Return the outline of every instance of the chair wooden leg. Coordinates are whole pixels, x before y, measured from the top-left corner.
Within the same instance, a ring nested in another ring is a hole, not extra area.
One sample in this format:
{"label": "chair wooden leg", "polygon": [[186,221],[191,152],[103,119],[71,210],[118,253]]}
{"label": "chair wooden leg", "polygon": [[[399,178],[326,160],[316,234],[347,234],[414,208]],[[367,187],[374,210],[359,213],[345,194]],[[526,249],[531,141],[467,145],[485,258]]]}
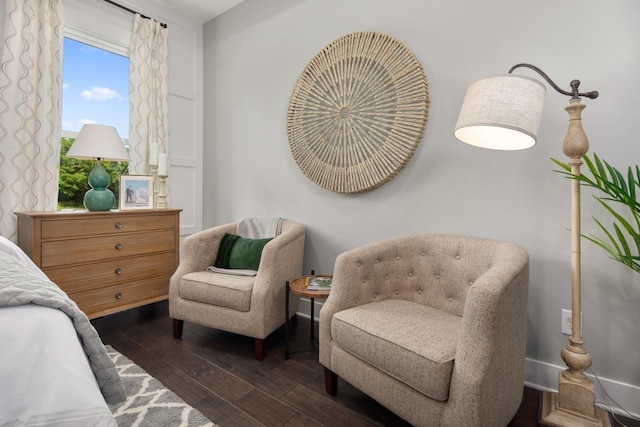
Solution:
{"label": "chair wooden leg", "polygon": [[256,338],[254,340],[254,356],[256,360],[262,361],[264,358],[265,352],[264,343],[264,339],[260,339]]}
{"label": "chair wooden leg", "polygon": [[182,320],[177,319],[173,319],[173,334],[174,338],[181,338],[183,331],[184,321]]}
{"label": "chair wooden leg", "polygon": [[325,387],[326,393],[332,396],[336,395],[337,392],[338,378],[337,374],[325,367],[324,370],[325,383]]}

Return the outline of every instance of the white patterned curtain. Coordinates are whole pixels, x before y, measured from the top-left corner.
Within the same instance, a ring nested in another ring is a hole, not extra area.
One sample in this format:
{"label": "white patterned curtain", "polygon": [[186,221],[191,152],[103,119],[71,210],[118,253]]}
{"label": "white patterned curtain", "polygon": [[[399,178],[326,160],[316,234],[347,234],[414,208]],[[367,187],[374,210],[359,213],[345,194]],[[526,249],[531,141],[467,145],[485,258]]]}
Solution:
{"label": "white patterned curtain", "polygon": [[129,164],[129,171],[133,174],[149,174],[149,161],[154,159],[149,159],[150,143],[158,143],[158,152],[169,153],[168,128],[168,30],[157,21],[136,15],[135,18],[130,50],[130,132],[129,139],[131,160]]}
{"label": "white patterned curtain", "polygon": [[63,23],[62,0],[4,0],[5,10],[2,39],[2,54],[0,66],[0,235],[16,242],[17,238],[17,222],[14,211],[53,211],[57,210],[61,116]]}

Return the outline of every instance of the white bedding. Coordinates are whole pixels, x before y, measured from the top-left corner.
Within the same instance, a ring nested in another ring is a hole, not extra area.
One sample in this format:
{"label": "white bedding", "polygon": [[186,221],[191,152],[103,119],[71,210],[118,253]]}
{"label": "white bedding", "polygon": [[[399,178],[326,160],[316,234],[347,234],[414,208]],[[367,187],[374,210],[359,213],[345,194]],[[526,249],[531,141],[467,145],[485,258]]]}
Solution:
{"label": "white bedding", "polygon": [[0,354],[0,426],[37,426],[41,425],[66,426],[116,426],[114,419],[101,393],[94,375],[79,342],[71,320],[60,310],[30,304],[23,306],[0,308],[0,341],[3,345]]}
{"label": "white bedding", "polygon": [[[0,426],[55,426],[74,427],[99,426],[118,427],[105,401],[79,340],[71,319],[60,310],[32,304],[0,308]],[[20,249],[5,239],[0,238],[0,249],[15,256],[16,260],[43,274]]]}

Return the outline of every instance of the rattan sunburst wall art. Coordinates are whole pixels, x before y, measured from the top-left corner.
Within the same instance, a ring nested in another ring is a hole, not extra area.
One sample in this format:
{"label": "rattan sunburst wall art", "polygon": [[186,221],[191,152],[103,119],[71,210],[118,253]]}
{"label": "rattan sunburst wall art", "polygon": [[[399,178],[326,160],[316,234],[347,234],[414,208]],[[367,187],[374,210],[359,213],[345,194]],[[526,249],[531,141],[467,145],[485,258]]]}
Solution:
{"label": "rattan sunburst wall art", "polygon": [[409,161],[422,139],[427,122],[429,102],[428,85],[422,66],[413,54],[400,42],[386,35],[373,32],[357,32],[339,38],[320,51],[306,67],[297,82],[292,95],[287,116],[288,138],[291,151],[298,166],[307,177],[323,188],[339,193],[356,193],[374,189],[391,180]]}

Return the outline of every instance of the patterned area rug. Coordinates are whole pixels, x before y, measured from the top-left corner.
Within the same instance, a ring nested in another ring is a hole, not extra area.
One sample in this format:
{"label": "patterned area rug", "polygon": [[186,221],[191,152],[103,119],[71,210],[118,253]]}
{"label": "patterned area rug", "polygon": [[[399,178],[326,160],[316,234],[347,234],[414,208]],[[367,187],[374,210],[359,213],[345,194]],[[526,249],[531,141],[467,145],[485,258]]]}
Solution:
{"label": "patterned area rug", "polygon": [[110,346],[106,346],[107,351],[115,363],[117,370],[121,377],[128,397],[125,401],[118,404],[109,406],[116,419],[118,426],[123,427],[135,426],[142,427],[210,427],[216,426],[197,410],[186,403],[175,394],[137,365]]}

